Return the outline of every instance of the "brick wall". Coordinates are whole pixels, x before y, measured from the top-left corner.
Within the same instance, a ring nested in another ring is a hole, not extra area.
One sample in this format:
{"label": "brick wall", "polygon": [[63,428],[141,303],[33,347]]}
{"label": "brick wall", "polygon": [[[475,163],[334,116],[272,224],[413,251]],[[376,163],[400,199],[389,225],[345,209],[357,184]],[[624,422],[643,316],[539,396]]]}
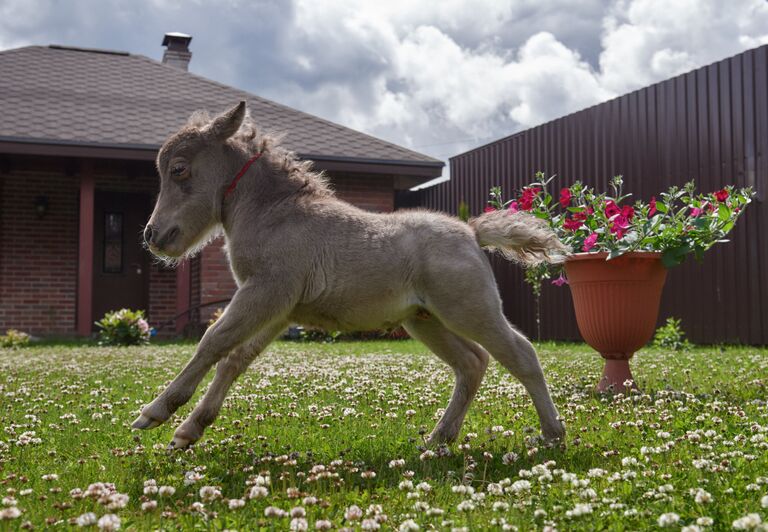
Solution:
{"label": "brick wall", "polygon": [[[47,168],[29,169],[10,168],[0,174],[0,333],[11,327],[35,334],[71,334],[75,328],[75,316],[77,281],[78,204],[79,190],[77,177],[65,175],[60,166]],[[47,215],[38,219],[35,210],[35,198],[42,195],[47,196],[49,204]]]}
{"label": "brick wall", "polygon": [[[391,212],[394,208],[394,195],[393,180],[392,176],[370,175],[355,175],[336,173],[330,175],[332,186],[340,198],[366,210],[381,212]],[[200,255],[200,269],[199,282],[200,302],[204,304],[231,297],[236,288],[225,254],[223,250],[223,238],[219,238],[207,246]],[[227,306],[223,304],[200,308],[200,320],[206,322],[215,311],[218,306]]]}
{"label": "brick wall", "polygon": [[[77,161],[39,157],[6,160],[0,172],[0,331],[15,328],[37,335],[71,335],[75,333],[76,317],[78,254],[79,180]],[[97,190],[128,192],[147,192],[153,200],[159,183],[150,164],[97,162],[93,168]],[[176,312],[175,301],[176,271],[153,263],[150,268],[149,307],[147,313],[153,325],[172,319]],[[38,218],[35,211],[35,198],[45,195],[48,199],[48,211],[44,217]]]}
{"label": "brick wall", "polygon": [[380,212],[390,212],[394,210],[394,181],[391,176],[369,175],[331,174],[331,182],[336,192],[338,197],[363,209]]}

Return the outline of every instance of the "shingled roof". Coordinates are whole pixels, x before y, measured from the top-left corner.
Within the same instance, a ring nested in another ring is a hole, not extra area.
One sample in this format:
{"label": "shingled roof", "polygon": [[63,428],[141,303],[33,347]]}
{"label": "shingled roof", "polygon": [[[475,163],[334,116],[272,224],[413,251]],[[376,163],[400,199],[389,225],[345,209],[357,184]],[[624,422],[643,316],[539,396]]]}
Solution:
{"label": "shingled roof", "polygon": [[443,163],[430,157],[314,116],[142,56],[121,52],[52,46],[31,46],[0,52],[0,153],[10,145],[42,145],[77,148],[105,148],[115,158],[122,153],[135,159],[152,158],[167,136],[179,128],[193,111],[200,109],[218,112],[241,100],[247,100],[253,117],[263,130],[285,134],[284,144],[305,158],[340,163],[356,163],[369,168],[382,165],[393,172],[430,178],[440,174]]}

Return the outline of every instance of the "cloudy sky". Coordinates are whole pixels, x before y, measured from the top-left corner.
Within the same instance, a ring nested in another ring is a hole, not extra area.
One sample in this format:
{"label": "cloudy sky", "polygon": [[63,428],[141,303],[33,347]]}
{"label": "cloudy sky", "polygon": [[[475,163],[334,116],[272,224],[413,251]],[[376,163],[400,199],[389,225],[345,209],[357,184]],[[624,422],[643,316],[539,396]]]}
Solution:
{"label": "cloudy sky", "polygon": [[768,42],[768,0],[438,0],[249,0],[191,1],[153,0],[0,0],[0,50],[31,44],[60,44],[125,50],[160,60],[162,35],[169,30],[193,34],[191,71],[446,160],[464,150]]}

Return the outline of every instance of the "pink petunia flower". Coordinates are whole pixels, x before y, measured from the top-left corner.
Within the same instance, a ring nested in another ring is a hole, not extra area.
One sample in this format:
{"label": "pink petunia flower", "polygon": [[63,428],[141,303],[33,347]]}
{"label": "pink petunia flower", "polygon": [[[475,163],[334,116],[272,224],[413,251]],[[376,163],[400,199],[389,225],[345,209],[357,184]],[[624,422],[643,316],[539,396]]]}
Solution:
{"label": "pink petunia flower", "polygon": [[598,233],[593,233],[585,238],[583,246],[583,251],[588,252],[595,247],[598,239]]}
{"label": "pink petunia flower", "polygon": [[510,214],[519,212],[519,208],[518,203],[517,201],[513,201],[509,203],[508,209],[510,212]]}
{"label": "pink petunia flower", "polygon": [[552,281],[552,284],[557,286],[560,287],[564,285],[565,284],[569,284],[568,280],[567,279],[562,272],[559,277],[556,279]]}
{"label": "pink petunia flower", "polygon": [[569,188],[562,188],[560,192],[560,197],[559,202],[562,208],[567,208],[570,204],[572,197],[572,195]]}

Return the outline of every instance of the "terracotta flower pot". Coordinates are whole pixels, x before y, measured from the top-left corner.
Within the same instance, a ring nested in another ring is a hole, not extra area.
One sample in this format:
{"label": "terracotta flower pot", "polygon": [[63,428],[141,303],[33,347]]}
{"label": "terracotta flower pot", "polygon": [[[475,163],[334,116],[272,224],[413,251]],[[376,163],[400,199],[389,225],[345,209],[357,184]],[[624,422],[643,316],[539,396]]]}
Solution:
{"label": "terracotta flower pot", "polygon": [[588,344],[600,353],[605,360],[603,376],[597,386],[598,391],[626,392],[624,381],[631,380],[635,387],[629,364],[630,357],[653,337],[657,320],[661,295],[667,272],[661,261],[661,254],[654,252],[632,252],[606,262],[607,253],[581,253],[570,256],[565,265],[566,274],[572,294],[577,322],[581,335]]}

